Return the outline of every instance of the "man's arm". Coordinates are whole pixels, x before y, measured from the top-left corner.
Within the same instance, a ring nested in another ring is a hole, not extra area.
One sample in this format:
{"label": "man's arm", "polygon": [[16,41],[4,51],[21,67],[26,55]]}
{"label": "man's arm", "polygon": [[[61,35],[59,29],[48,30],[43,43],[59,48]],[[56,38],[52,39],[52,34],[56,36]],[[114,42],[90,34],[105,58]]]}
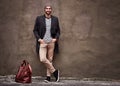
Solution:
{"label": "man's arm", "polygon": [[33,31],[36,38],[38,42],[43,43],[44,43],[43,39],[40,38],[38,28],[39,30],[40,24],[38,20],[38,17],[37,17],[35,22],[34,29]]}
{"label": "man's arm", "polygon": [[60,30],[59,21],[57,17],[57,31],[56,38],[58,41],[60,34]]}
{"label": "man's arm", "polygon": [[34,29],[33,31],[36,38],[38,41],[40,38],[40,37],[38,33],[39,22],[38,21],[38,17],[37,17],[35,22]]}

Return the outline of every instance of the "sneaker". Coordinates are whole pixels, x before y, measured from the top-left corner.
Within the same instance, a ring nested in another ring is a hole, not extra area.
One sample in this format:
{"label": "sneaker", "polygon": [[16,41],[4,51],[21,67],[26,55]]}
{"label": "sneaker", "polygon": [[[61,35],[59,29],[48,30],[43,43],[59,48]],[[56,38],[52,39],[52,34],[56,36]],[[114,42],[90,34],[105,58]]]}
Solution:
{"label": "sneaker", "polygon": [[44,81],[47,83],[50,82],[51,79],[48,75],[47,77]]}
{"label": "sneaker", "polygon": [[59,70],[55,70],[55,72],[53,72],[54,77],[55,77],[57,83],[59,80]]}

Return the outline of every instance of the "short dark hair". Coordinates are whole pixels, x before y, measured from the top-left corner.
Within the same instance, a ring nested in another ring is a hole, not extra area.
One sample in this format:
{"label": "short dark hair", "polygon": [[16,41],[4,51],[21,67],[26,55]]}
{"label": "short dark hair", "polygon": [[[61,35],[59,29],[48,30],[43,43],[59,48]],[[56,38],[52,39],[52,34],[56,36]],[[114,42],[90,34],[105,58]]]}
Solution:
{"label": "short dark hair", "polygon": [[52,6],[50,5],[46,5],[45,4],[44,9],[48,6],[50,6],[52,10]]}

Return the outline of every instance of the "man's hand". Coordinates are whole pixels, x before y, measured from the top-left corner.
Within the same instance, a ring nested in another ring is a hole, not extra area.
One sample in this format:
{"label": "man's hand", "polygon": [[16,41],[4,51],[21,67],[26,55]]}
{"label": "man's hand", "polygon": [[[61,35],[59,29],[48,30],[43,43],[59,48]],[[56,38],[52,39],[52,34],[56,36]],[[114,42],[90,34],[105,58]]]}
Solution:
{"label": "man's hand", "polygon": [[52,39],[52,42],[56,42],[57,39]]}
{"label": "man's hand", "polygon": [[39,44],[44,44],[45,43],[43,39],[40,39],[37,41],[41,43]]}

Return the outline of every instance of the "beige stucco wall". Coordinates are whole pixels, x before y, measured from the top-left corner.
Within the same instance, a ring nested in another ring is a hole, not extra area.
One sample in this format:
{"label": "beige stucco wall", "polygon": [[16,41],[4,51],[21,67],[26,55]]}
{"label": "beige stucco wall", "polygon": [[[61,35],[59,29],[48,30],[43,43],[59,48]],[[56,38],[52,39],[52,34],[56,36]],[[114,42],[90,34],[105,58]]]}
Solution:
{"label": "beige stucco wall", "polygon": [[46,3],[52,4],[53,8],[53,15],[54,15],[58,16],[60,23],[61,31],[61,35],[59,43],[60,43],[60,53],[55,57],[54,62],[55,67],[60,69],[61,73],[60,71],[61,76],[66,77],[68,76],[73,77],[81,77],[79,78],[87,77],[116,78],[120,79],[120,53],[119,55],[120,49],[120,24],[119,26],[120,18],[120,1],[118,0],[1,0],[0,3],[0,75],[2,75],[15,74],[20,63],[23,59],[25,59],[29,61],[32,67],[33,71],[33,75],[45,76],[45,65],[44,67],[42,63],[40,63],[35,51],[35,38],[33,34],[33,30],[35,19],[37,16],[43,14],[43,8]]}

